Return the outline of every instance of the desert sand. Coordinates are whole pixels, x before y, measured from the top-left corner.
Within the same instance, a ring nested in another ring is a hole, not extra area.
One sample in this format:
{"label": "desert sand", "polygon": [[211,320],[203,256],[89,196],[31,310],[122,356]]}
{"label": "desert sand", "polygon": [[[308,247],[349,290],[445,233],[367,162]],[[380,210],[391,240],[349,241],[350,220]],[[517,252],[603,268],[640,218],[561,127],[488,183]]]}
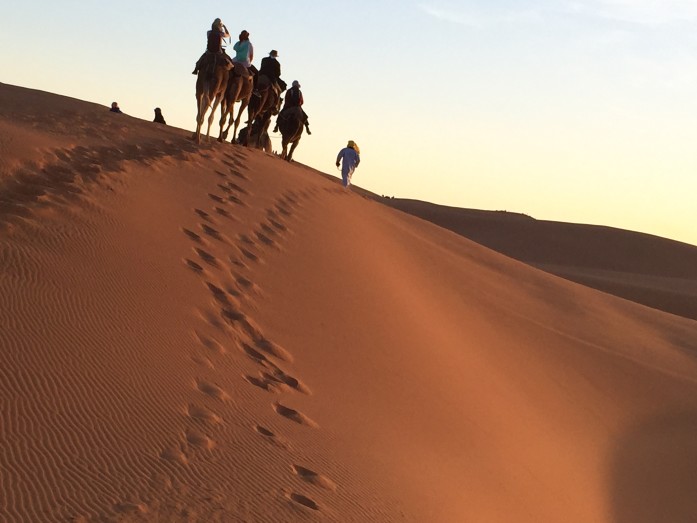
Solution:
{"label": "desert sand", "polygon": [[[475,522],[692,522],[697,520],[697,322],[563,279],[387,205],[308,167],[232,144],[192,144],[190,132],[108,112],[108,107],[0,83],[0,520],[4,521]],[[604,256],[592,227],[576,239],[577,267]],[[535,264],[563,264],[541,256]]]}

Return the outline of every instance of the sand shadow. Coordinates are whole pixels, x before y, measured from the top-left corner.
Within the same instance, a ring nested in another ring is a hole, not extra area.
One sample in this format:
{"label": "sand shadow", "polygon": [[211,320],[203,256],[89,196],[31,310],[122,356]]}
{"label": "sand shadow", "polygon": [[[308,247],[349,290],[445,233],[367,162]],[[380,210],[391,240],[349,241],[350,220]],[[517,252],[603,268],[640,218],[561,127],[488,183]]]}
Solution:
{"label": "sand shadow", "polygon": [[682,523],[693,523],[697,521],[697,428],[697,411],[685,411],[653,418],[636,426],[619,440],[612,466],[612,508],[615,523],[655,523],[659,522]]}

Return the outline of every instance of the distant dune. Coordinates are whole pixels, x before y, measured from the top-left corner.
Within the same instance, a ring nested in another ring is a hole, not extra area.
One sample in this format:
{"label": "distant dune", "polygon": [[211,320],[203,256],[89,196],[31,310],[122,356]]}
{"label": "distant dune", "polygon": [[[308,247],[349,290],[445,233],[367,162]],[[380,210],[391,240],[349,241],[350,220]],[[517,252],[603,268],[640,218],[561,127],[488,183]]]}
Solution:
{"label": "distant dune", "polygon": [[498,211],[483,211],[453,208],[414,200],[386,199],[388,205],[422,218],[453,231],[501,253],[567,279],[661,310],[697,320],[697,246],[687,244],[650,235],[607,227],[537,220],[524,215]]}
{"label": "distant dune", "polygon": [[[609,272],[611,282],[624,272],[632,286],[655,279],[695,281],[692,246],[602,228],[540,223],[525,217],[499,216],[445,208],[441,225],[480,221],[478,226],[454,232],[391,208],[308,167],[230,144],[192,144],[189,132],[109,112],[107,107],[0,83],[0,521],[90,521],[584,522],[694,522],[697,518],[693,479],[697,464],[697,323],[561,279],[509,257],[561,271]],[[679,292],[665,293],[669,305],[680,308]],[[639,248],[632,260],[620,246]]]}

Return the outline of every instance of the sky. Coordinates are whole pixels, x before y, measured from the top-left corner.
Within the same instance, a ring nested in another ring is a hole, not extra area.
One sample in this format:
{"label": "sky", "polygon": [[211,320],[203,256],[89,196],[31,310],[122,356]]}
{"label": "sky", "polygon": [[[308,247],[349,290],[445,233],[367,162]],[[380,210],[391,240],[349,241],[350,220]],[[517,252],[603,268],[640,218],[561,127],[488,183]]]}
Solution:
{"label": "sky", "polygon": [[[339,150],[351,139],[360,144],[362,161],[353,182],[375,193],[459,207],[525,213],[538,219],[603,225],[649,233],[697,245],[697,0],[415,0],[294,0],[239,3],[205,0],[38,0],[5,4],[0,22],[0,82],[66,95],[108,106],[116,100],[127,115],[152,120],[154,107],[161,107],[168,124],[190,130],[195,129],[196,104],[193,65],[205,48],[205,35],[215,17],[221,18],[234,37],[245,28],[255,49],[255,66],[273,49],[278,50],[284,81],[300,81],[313,135],[304,135],[294,155],[297,161],[338,176],[334,163]],[[273,135],[273,148],[280,148],[280,135]]]}

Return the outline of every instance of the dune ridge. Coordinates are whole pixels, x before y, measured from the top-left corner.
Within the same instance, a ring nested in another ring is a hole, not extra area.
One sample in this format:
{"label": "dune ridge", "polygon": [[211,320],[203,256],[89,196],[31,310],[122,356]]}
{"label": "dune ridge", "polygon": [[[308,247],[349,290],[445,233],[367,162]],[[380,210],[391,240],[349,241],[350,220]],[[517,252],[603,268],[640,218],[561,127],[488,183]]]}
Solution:
{"label": "dune ridge", "polygon": [[385,199],[386,204],[444,227],[499,252],[566,279],[654,308],[692,319],[697,319],[697,246],[645,234],[608,227],[537,220],[525,215],[499,211],[480,211],[468,209],[459,209],[413,200]]}
{"label": "dune ridge", "polygon": [[0,138],[0,314],[0,519],[11,521],[595,521],[604,522],[693,521],[697,506],[688,479],[697,466],[697,323],[565,281],[500,254],[449,231],[342,188],[339,183],[309,168],[229,144],[193,146],[188,132],[108,113],[106,107],[0,84],[0,127],[23,142]]}

